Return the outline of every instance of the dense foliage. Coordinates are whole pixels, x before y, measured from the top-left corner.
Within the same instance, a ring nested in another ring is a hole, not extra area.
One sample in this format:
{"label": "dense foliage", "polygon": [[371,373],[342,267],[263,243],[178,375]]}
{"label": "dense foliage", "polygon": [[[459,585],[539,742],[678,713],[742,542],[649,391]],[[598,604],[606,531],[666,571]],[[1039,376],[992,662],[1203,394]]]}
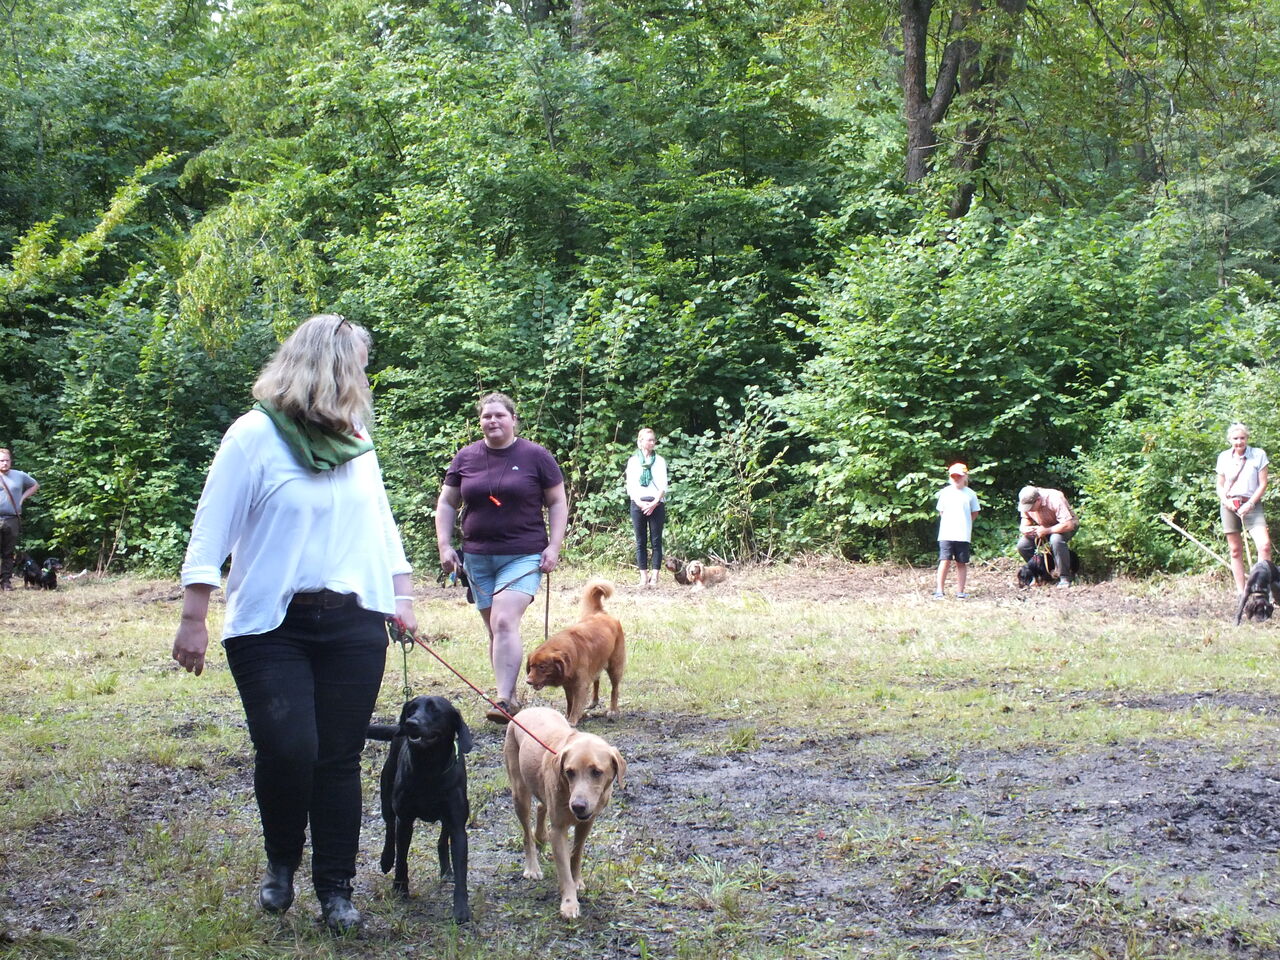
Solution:
{"label": "dense foliage", "polygon": [[1272,331],[1276,328],[1278,3],[901,1],[835,6],[799,0],[662,5],[632,0],[533,3],[201,0],[16,1],[0,6],[0,239],[10,258],[0,269],[1,440],[43,484],[27,532],[39,548],[99,567],[175,568],[207,462],[274,341],[309,312],[333,308],[372,328],[381,458],[411,553],[433,564],[432,504],[449,454],[475,433],[470,406],[483,390],[506,389],[520,402],[524,432],[554,450],[566,471],[577,551],[624,561],[629,549],[620,471],[638,426],[656,428],[675,479],[669,536],[678,552],[736,559],[832,549],[859,556],[927,555],[946,461],[963,457],[989,510],[977,532],[984,551],[1008,550],[1012,492],[1026,480],[1062,486],[1077,497],[1092,565],[1147,570],[1202,562],[1158,518],[1171,512],[1208,538],[1215,513],[1209,460],[1230,418],[1247,417],[1261,446],[1275,441]]}

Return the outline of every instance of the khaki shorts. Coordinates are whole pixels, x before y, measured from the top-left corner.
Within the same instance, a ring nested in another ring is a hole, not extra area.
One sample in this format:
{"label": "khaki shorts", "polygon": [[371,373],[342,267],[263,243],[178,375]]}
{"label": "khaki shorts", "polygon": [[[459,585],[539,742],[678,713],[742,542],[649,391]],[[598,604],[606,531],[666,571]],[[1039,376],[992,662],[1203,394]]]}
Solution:
{"label": "khaki shorts", "polygon": [[1220,503],[1220,514],[1224,532],[1229,534],[1234,533],[1241,533],[1246,527],[1252,535],[1259,529],[1266,530],[1265,514],[1261,502],[1251,509],[1243,520],[1240,516]]}

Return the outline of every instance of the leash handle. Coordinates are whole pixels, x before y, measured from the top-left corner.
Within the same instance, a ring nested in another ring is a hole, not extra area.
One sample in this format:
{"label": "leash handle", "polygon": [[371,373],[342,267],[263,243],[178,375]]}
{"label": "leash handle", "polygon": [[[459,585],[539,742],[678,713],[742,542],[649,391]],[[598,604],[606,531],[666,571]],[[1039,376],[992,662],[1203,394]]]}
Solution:
{"label": "leash handle", "polygon": [[398,641],[407,646],[405,638],[421,647],[486,701],[495,709],[522,730],[536,742],[554,756],[559,754],[555,750],[521,723],[501,705],[492,699],[471,681],[457,670],[429,646],[405,627],[399,619],[389,616],[388,623]]}

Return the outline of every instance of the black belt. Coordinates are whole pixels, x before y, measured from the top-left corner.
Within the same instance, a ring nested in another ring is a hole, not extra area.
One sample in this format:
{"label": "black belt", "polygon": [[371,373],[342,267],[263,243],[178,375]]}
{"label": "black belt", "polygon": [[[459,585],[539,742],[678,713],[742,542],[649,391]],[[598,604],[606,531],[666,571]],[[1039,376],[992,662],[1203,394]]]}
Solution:
{"label": "black belt", "polygon": [[290,607],[300,607],[330,609],[342,607],[356,602],[357,596],[351,593],[341,593],[325,589],[320,591],[295,593],[290,602]]}

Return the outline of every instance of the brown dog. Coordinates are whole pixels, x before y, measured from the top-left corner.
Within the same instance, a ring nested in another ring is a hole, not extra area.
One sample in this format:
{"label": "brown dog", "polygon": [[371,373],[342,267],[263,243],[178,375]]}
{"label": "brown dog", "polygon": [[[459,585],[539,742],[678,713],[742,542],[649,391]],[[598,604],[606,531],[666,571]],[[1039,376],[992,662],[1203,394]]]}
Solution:
{"label": "brown dog", "polygon": [[[555,634],[528,656],[526,681],[535,691],[547,686],[562,686],[567,698],[566,714],[569,724],[576,726],[587,709],[599,703],[600,673],[607,670],[612,686],[608,714],[613,717],[618,711],[619,686],[626,664],[625,636],[621,623],[602,609],[602,598],[613,596],[614,588],[608,581],[597,579],[589,582],[584,589],[579,622]],[[587,703],[588,688],[592,689],[592,703]]]}
{"label": "brown dog", "polygon": [[699,590],[722,582],[727,576],[727,568],[723,566],[708,566],[699,561],[691,561],[686,568],[686,574],[694,590]]}
{"label": "brown dog", "polygon": [[[560,914],[568,920],[579,917],[578,895],[585,887],[581,874],[583,847],[597,815],[609,804],[614,781],[624,787],[626,763],[618,750],[598,736],[574,730],[563,716],[549,708],[529,708],[518,714],[519,724],[509,723],[504,740],[504,759],[516,813],[522,827],[525,859],[524,878],[542,880],[537,848],[546,842],[549,833],[561,894]],[[537,799],[536,832],[530,826],[532,799]],[[554,751],[554,755],[521,728],[527,729]],[[568,828],[574,826],[572,850],[569,845]]]}

